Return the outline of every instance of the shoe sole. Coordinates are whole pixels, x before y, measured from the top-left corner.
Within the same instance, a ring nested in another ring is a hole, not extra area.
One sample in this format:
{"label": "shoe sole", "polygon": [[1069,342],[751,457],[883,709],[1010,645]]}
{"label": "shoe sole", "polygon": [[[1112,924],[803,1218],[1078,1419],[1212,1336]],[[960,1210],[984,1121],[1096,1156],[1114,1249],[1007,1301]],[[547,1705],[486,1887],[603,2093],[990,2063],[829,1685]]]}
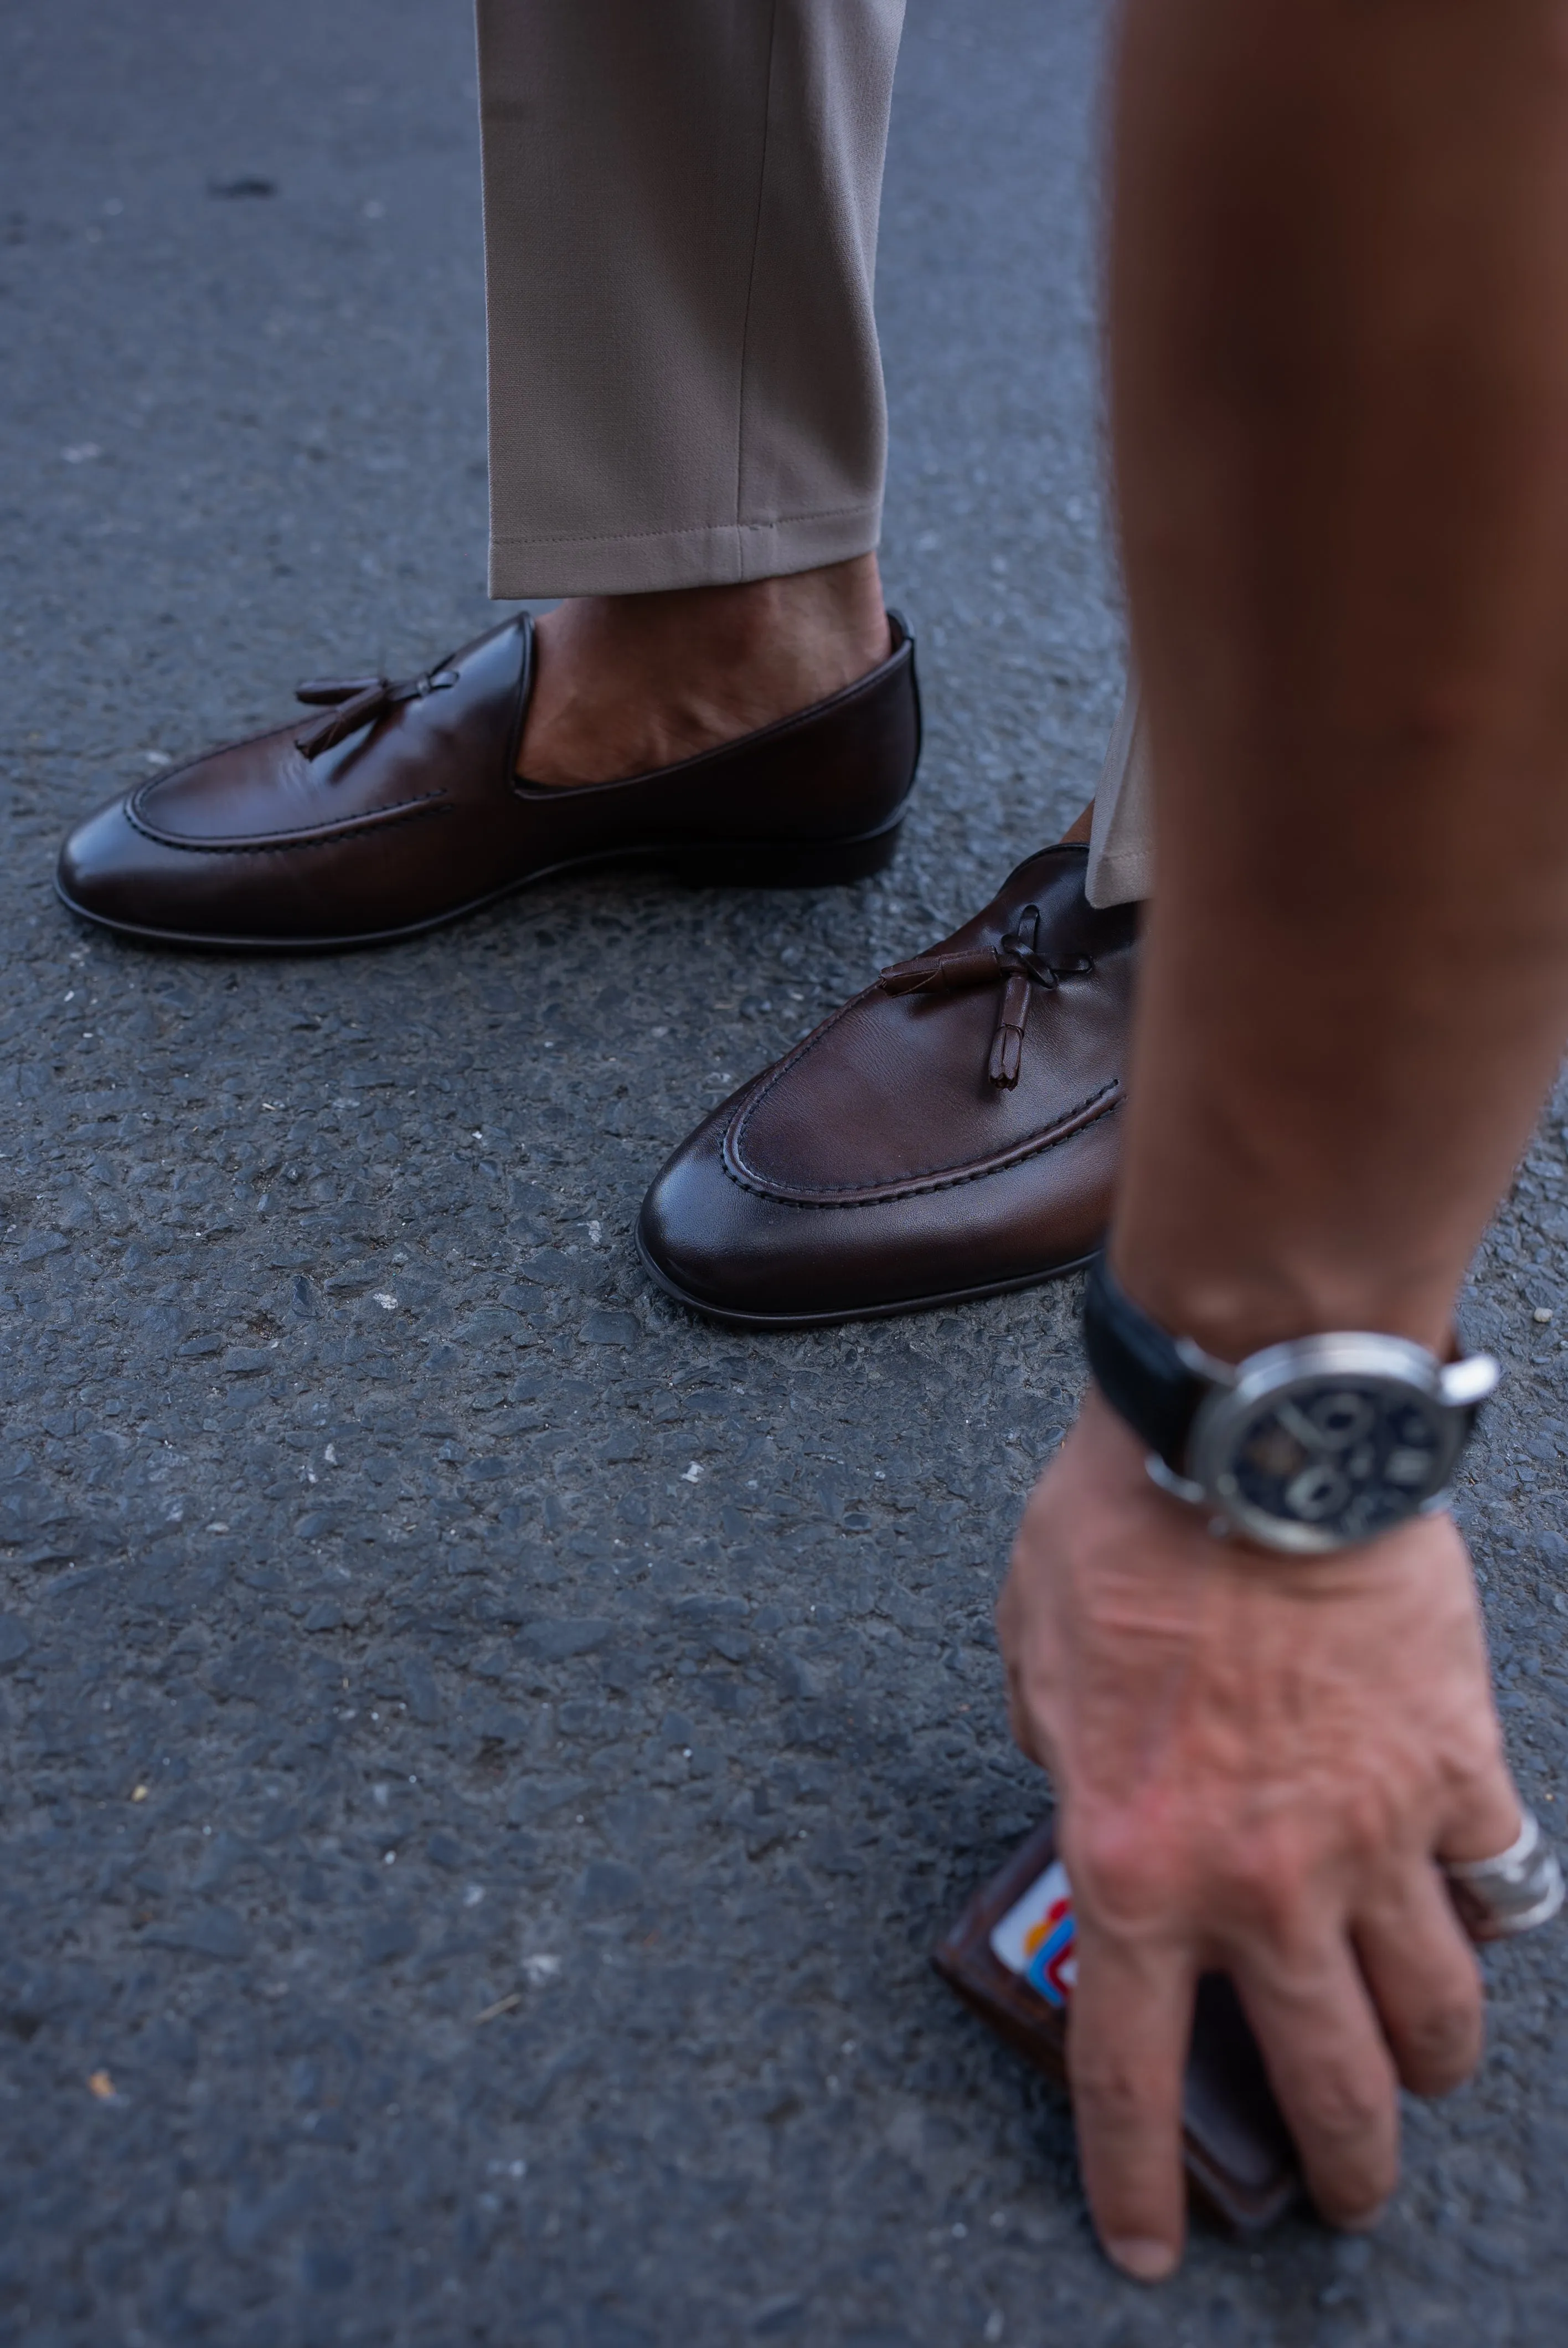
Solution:
{"label": "shoe sole", "polygon": [[113,933],[149,944],[251,955],[325,953],[396,943],[447,926],[499,902],[540,881],[564,874],[622,865],[659,868],[694,886],[803,888],[848,885],[883,871],[894,860],[905,819],[902,807],[892,821],[876,831],[845,840],[800,843],[738,842],[687,847],[655,845],[614,848],[538,868],[462,905],[397,928],[338,937],[248,937],[192,932],[148,926],[109,917],[77,903],[55,875],[56,896],[75,917]]}
{"label": "shoe sole", "polygon": [[886,1318],[935,1310],[1031,1288],[1089,1268],[1100,1251],[1098,1248],[1081,1257],[1041,1271],[980,1284],[890,1302],[853,1305],[804,1313],[757,1313],[712,1304],[682,1289],[652,1260],[639,1228],[635,1233],[638,1253],[650,1278],[665,1294],[704,1318],[738,1328],[778,1331],[837,1325],[855,1321]]}

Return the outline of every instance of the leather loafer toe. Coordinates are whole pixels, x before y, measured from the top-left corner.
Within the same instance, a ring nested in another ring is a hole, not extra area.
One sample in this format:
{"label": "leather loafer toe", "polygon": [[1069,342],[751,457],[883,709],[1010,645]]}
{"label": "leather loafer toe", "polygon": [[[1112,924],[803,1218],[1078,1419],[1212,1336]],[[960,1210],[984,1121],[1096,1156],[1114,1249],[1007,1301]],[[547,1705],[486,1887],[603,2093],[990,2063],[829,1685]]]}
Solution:
{"label": "leather loafer toe", "polygon": [[1087,850],[1062,844],[1027,860],[979,917],[929,953],[891,970],[717,1109],[672,1156],[645,1198],[637,1236],[647,1268],[666,1291],[712,1317],[751,1326],[808,1324],[927,1307],[1040,1282],[1083,1263],[1102,1242],[1114,1184],[1135,950],[1137,908],[1091,909],[1082,891]]}

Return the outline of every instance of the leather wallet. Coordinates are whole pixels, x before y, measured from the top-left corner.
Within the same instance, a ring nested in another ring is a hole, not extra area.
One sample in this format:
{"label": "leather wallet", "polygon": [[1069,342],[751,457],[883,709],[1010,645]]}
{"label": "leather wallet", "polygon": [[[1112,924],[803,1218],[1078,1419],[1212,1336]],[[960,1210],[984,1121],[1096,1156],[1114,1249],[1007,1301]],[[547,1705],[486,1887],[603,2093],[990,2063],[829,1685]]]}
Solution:
{"label": "leather wallet", "polygon": [[[1073,1933],[1070,1886],[1056,1857],[1053,1820],[1048,1818],[1022,1844],[1001,1871],[973,1898],[956,1925],[933,1953],[936,1971],[976,2013],[1055,2085],[1066,2088],[1066,2001],[1071,1993]],[[1228,1978],[1213,1972],[1200,1980],[1183,2096],[1184,2156],[1191,2197],[1197,2207],[1235,2234],[1255,2234],[1275,2223],[1300,2197],[1301,2181],[1293,2146],[1269,2085],[1259,2050]]]}

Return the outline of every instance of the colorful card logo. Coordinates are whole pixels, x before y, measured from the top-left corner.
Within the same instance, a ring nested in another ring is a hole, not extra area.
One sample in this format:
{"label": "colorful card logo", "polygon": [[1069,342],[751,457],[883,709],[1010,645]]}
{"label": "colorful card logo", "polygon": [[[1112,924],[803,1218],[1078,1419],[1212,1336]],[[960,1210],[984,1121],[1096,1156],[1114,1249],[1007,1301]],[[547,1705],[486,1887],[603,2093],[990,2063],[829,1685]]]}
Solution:
{"label": "colorful card logo", "polygon": [[1059,1859],[1046,1870],[995,1927],[989,1940],[994,1953],[1011,1972],[1028,1982],[1051,2006],[1064,2008],[1076,1981],[1076,1931],[1070,1881]]}

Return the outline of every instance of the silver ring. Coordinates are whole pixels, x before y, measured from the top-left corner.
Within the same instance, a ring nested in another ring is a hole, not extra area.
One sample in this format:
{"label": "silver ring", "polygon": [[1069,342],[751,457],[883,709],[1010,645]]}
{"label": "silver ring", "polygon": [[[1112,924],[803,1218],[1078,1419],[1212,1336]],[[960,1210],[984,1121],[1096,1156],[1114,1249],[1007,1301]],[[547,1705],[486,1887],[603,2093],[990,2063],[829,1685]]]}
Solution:
{"label": "silver ring", "polygon": [[1564,1904],[1564,1881],[1561,1865],[1532,1812],[1525,1808],[1522,1828],[1513,1844],[1497,1856],[1478,1861],[1439,1861],[1455,1906],[1472,1941],[1486,1941],[1508,1938],[1529,1931],[1551,1921]]}

